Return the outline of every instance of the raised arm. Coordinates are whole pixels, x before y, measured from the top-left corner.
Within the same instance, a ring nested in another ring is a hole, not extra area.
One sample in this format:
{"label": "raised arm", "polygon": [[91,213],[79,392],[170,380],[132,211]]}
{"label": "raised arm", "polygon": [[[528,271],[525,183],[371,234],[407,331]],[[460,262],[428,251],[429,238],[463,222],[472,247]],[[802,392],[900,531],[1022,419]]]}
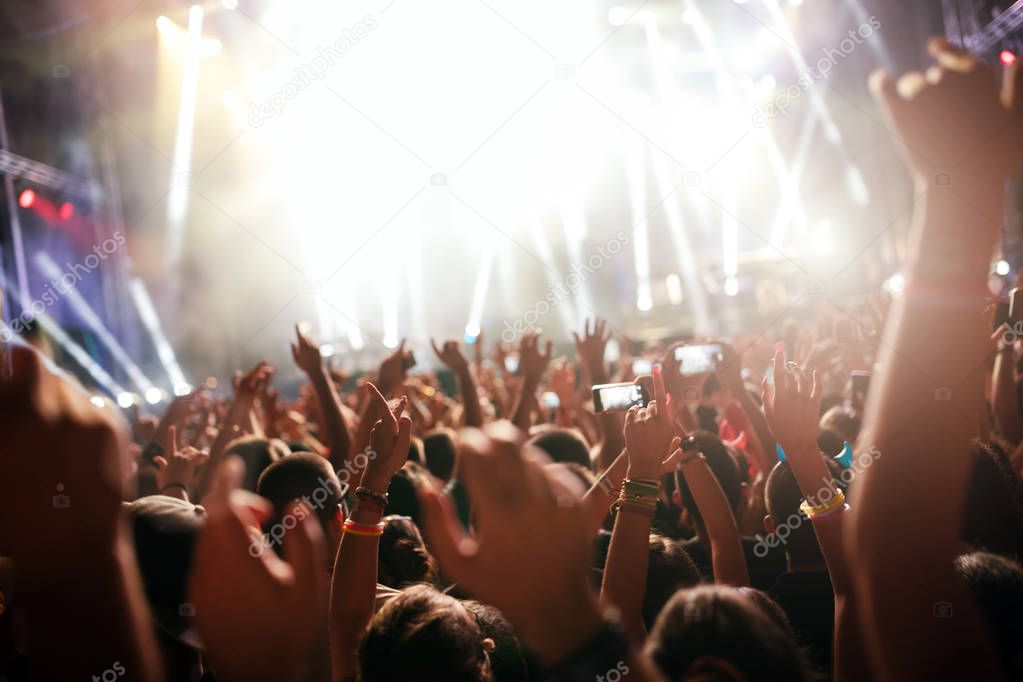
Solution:
{"label": "raised arm", "polygon": [[992,389],[991,401],[998,432],[1005,439],[1014,444],[1019,444],[1023,437],[1023,422],[1019,410],[1019,396],[1015,374],[1016,356],[1014,349],[1015,336],[1004,323],[994,334],[995,356],[993,366]]}
{"label": "raised arm", "polygon": [[658,366],[654,371],[654,399],[644,408],[633,407],[627,413],[624,432],[628,465],[622,488],[603,577],[601,603],[619,609],[626,632],[634,642],[642,642],[647,635],[642,616],[642,605],[646,587],[651,523],[660,495],[660,481],[665,462],[672,452],[671,444],[675,435],[674,425],[663,407],[666,395]]}
{"label": "raised arm", "polygon": [[[853,573],[859,608],[879,678],[902,679],[946,678],[1003,679],[1003,674],[969,591],[953,570],[967,484],[971,470],[971,440],[977,433],[976,409],[982,404],[983,368],[989,349],[989,333],[981,322],[987,296],[987,269],[999,232],[996,221],[1002,215],[1004,182],[1018,170],[1023,142],[1023,126],[1012,86],[1003,90],[1003,101],[992,73],[939,39],[928,46],[939,63],[929,80],[915,79],[906,82],[907,100],[887,75],[874,76],[871,83],[897,133],[903,138],[919,197],[910,238],[912,258],[906,265],[906,294],[892,305],[866,407],[860,443],[878,448],[882,458],[857,478],[845,540],[848,556],[857,558]],[[955,618],[936,618],[931,615],[939,602],[954,603]],[[930,185],[936,173],[953,169],[954,185]],[[934,646],[939,641],[954,641],[956,646]]]}
{"label": "raised arm", "polygon": [[522,378],[522,384],[513,409],[512,418],[512,423],[527,433],[532,423],[531,417],[537,389],[551,359],[552,345],[549,339],[546,343],[544,352],[539,351],[539,333],[529,333],[522,337],[520,345],[520,363],[519,367]]}
{"label": "raised arm", "polygon": [[381,521],[387,501],[387,492],[391,479],[407,460],[412,424],[410,417],[401,415],[406,403],[403,397],[392,412],[375,385],[367,384],[380,418],[375,422],[370,439],[371,457],[360,487],[356,491],[357,504],[349,519],[345,523],[331,584],[330,609],[330,636],[333,678],[336,682],[355,679],[358,644],[372,617],[377,579],[379,539],[385,525]]}
{"label": "raised arm", "polygon": [[352,438],[343,415],[341,400],[336,387],[325,368],[318,345],[305,336],[296,324],[296,341],[291,344],[292,355],[296,364],[308,377],[316,395],[324,433],[320,435],[326,438],[326,444],[330,452],[330,461],[335,470],[342,469],[351,454]]}
{"label": "raised arm", "polygon": [[723,356],[716,365],[715,372],[721,386],[727,390],[738,403],[753,429],[753,433],[749,434],[749,446],[746,450],[753,455],[759,469],[766,475],[777,462],[775,440],[764,416],[746,389],[742,377],[742,358],[729,343],[719,342],[723,351]]}
{"label": "raised arm", "polygon": [[438,358],[454,372],[458,382],[464,410],[464,422],[466,426],[473,427],[483,426],[483,416],[476,384],[467,360],[459,349],[458,342],[453,340],[444,341],[440,349],[431,338],[431,344]]}
{"label": "raised arm", "polygon": [[[573,332],[577,353],[586,375],[590,380],[590,389],[594,385],[608,383],[609,379],[604,359],[607,343],[610,339],[610,333],[606,328],[606,321],[596,318],[585,322],[582,337]],[[616,412],[606,412],[595,415],[602,435],[598,459],[599,469],[608,468],[625,446],[623,427],[624,423],[620,414]]]}

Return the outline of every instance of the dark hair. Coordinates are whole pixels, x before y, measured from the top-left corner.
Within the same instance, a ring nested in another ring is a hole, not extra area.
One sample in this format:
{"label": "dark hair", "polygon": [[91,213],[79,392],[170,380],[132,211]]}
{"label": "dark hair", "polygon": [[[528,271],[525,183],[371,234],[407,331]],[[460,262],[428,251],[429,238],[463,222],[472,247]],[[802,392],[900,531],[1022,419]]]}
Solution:
{"label": "dark hair", "polygon": [[360,679],[366,682],[403,682],[416,679],[456,682],[489,682],[492,678],[482,642],[483,636],[475,618],[454,598],[425,585],[416,585],[406,589],[385,604],[373,617],[360,643],[359,654]]}
{"label": "dark hair", "polygon": [[444,481],[449,480],[454,471],[457,454],[457,448],[452,430],[444,429],[426,435],[423,439],[425,465],[432,475]]}
{"label": "dark hair", "polygon": [[694,586],[700,582],[700,575],[696,566],[680,542],[652,532],[649,537],[647,578],[642,610],[642,617],[648,630],[652,628],[657,616],[664,606],[679,589]]}
{"label": "dark hair", "polygon": [[991,636],[1009,679],[1023,679],[1023,620],[1019,616],[1023,608],[1023,566],[1008,558],[985,552],[975,552],[955,558],[955,568],[960,577],[965,581],[981,614],[988,626]]}
{"label": "dark hair", "polygon": [[816,440],[818,447],[824,455],[829,455],[833,457],[840,455],[844,448],[845,439],[837,432],[829,428],[823,428],[818,431]]}
{"label": "dark hair", "polygon": [[[696,431],[692,435],[700,452],[704,454],[707,463],[726,496],[733,514],[741,500],[742,479],[736,463],[727,447],[717,435],[706,431]],[[676,487],[680,494],[682,504],[694,521],[702,523],[702,518],[683,475],[676,471],[674,475]]]}
{"label": "dark hair", "polygon": [[591,469],[589,449],[585,441],[576,429],[556,428],[549,428],[534,436],[529,440],[528,444],[536,446],[548,454],[552,461],[560,463],[576,463],[587,469]]}
{"label": "dark hair", "polygon": [[971,446],[974,464],[969,481],[964,508],[963,540],[978,548],[1023,559],[1023,517],[1019,497],[1019,482],[1006,456],[999,450],[976,439]]}
{"label": "dark hair", "polygon": [[289,452],[285,443],[279,440],[271,440],[255,436],[244,436],[229,442],[225,456],[239,456],[245,462],[245,473],[242,485],[245,490],[256,493],[258,478],[268,466],[287,455]]}
{"label": "dark hair", "polygon": [[424,445],[422,439],[417,436],[412,436],[410,439],[407,461],[411,461],[421,465],[425,465]]}
{"label": "dark hair", "polygon": [[472,600],[466,600],[462,603],[468,611],[474,615],[483,637],[493,639],[494,649],[487,654],[494,682],[528,682],[531,678],[529,673],[531,659],[521,645],[512,626],[498,608]]}
{"label": "dark hair", "polygon": [[342,500],[340,483],[328,460],[312,453],[295,453],[273,462],[260,474],[256,487],[257,494],[269,500],[274,507],[274,516],[264,525],[268,528],[279,522],[287,511],[288,504],[295,500],[306,500],[325,529],[337,513]]}
{"label": "dark hair", "polygon": [[417,494],[421,481],[427,474],[425,469],[419,464],[412,462],[406,462],[400,470],[393,476],[388,489],[388,501],[385,511],[385,515],[396,515],[409,517],[419,526],[421,519],[421,510]]}
{"label": "dark hair", "polygon": [[393,588],[400,588],[413,583],[425,583],[436,584],[438,580],[438,570],[435,560],[427,550],[421,532],[409,516],[388,516],[383,519],[385,524],[378,548],[378,582]]}
{"label": "dark hair", "polygon": [[751,682],[782,680],[812,680],[810,667],[792,632],[781,627],[753,601],[734,588],[719,586],[702,586],[677,592],[658,617],[647,641],[646,652],[668,680],[682,680],[699,671],[711,679],[741,679]]}
{"label": "dark hair", "polygon": [[818,423],[820,427],[834,431],[841,437],[851,443],[855,443],[861,429],[861,413],[841,405],[834,405],[824,413]]}
{"label": "dark hair", "polygon": [[[823,563],[823,557],[811,523],[805,521],[800,515],[799,507],[804,497],[788,462],[778,462],[770,472],[765,484],[764,493],[766,509],[776,527],[787,526],[789,533],[784,545],[786,553],[797,562]],[[846,487],[839,477],[844,469],[833,458],[822,456],[836,486],[844,491]],[[792,516],[800,517],[800,523],[792,522]]]}

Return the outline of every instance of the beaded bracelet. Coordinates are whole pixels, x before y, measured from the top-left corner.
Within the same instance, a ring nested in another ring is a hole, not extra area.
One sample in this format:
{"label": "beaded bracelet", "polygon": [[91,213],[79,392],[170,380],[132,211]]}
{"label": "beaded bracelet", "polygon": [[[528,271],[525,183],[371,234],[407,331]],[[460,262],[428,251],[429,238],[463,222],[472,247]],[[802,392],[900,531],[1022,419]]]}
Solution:
{"label": "beaded bracelet", "polygon": [[359,486],[355,491],[355,496],[360,499],[364,499],[367,498],[375,501],[384,506],[386,506],[388,502],[388,496],[386,492],[381,492],[373,490],[365,486]]}

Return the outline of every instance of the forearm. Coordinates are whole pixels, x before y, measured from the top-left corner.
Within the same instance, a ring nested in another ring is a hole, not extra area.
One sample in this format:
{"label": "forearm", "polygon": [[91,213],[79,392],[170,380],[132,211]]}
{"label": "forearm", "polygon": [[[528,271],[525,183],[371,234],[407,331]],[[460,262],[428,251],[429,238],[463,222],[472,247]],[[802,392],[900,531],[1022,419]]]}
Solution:
{"label": "forearm", "polygon": [[754,457],[758,466],[765,474],[769,473],[777,462],[776,442],[764,414],[746,390],[742,388],[735,397],[752,427],[753,433],[748,435],[751,445],[747,449]]}
{"label": "forearm", "polygon": [[581,502],[592,528],[599,528],[607,515],[610,506],[616,499],[626,472],[628,464],[626,453],[623,449],[612,463],[600,476],[597,481],[583,496]]}
{"label": "forearm", "polygon": [[749,586],[748,570],[735,518],[724,493],[705,460],[698,458],[691,458],[682,463],[682,471],[707,530],[711,546],[712,567],[716,583],[737,586]]}
{"label": "forearm", "polygon": [[475,382],[468,367],[457,373],[460,393],[464,410],[464,425],[468,427],[482,427],[483,423],[483,416],[478,393]]}
{"label": "forearm", "polygon": [[310,374],[310,379],[314,390],[322,419],[325,439],[330,451],[330,461],[335,470],[343,468],[345,463],[351,455],[352,439],[343,416],[340,399],[333,381],[322,367]]}
{"label": "forearm", "polygon": [[224,419],[221,423],[216,437],[210,449],[209,457],[200,474],[196,492],[196,498],[201,500],[209,486],[213,475],[224,456],[231,441],[241,435],[241,423],[249,414],[251,399],[240,395],[235,397]]}
{"label": "forearm", "polygon": [[605,412],[596,415],[602,436],[598,458],[598,465],[602,468],[608,468],[625,447],[625,441],[623,433],[624,419],[619,413]]}
{"label": "forearm", "polygon": [[600,599],[602,607],[614,606],[620,612],[623,626],[630,639],[637,644],[646,639],[646,630],[642,617],[642,605],[646,587],[649,556],[649,537],[652,519],[644,514],[620,510],[616,517],[604,570]]}
{"label": "forearm", "polygon": [[526,378],[523,382],[519,393],[516,399],[511,421],[518,428],[527,433],[532,425],[532,409],[533,397],[537,389],[537,384],[534,380]]}
{"label": "forearm", "polygon": [[[379,537],[344,532],[339,547],[332,578],[330,596],[330,634],[333,676],[335,682],[354,678],[358,657],[358,644],[372,617],[377,584]],[[353,521],[360,524],[373,525],[380,522],[382,516],[376,512],[357,509],[351,516]]]}
{"label": "forearm", "polygon": [[26,569],[19,591],[24,600],[28,630],[33,633],[28,647],[29,678],[42,680],[83,679],[98,675],[118,664],[126,671],[128,678],[152,682],[163,680],[163,670],[132,549],[128,541],[122,538],[114,551],[90,552],[74,563],[73,580],[41,581],[37,579],[44,572]]}

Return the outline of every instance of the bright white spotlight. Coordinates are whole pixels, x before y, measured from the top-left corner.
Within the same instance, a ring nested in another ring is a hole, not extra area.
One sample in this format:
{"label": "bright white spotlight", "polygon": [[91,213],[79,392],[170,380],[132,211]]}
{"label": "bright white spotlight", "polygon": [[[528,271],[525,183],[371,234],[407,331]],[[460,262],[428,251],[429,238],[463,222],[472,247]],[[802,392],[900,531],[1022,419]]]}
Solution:
{"label": "bright white spotlight", "polygon": [[1008,275],[1010,271],[1010,266],[1008,262],[1004,260],[999,260],[996,265],[996,269],[995,270],[998,275],[1003,276]]}
{"label": "bright white spotlight", "polygon": [[157,404],[163,399],[163,393],[158,387],[150,387],[145,390],[145,400],[150,404]]}
{"label": "bright white spotlight", "polygon": [[893,295],[899,295],[904,291],[905,285],[904,277],[900,272],[893,275],[885,282],[884,287]]}
{"label": "bright white spotlight", "polygon": [[103,398],[95,395],[90,397],[90,403],[99,408],[103,408],[105,406],[105,402]]}
{"label": "bright white spotlight", "polygon": [[174,22],[165,16],[161,15],[156,20],[156,25],[159,31],[164,32],[172,31],[175,26]]}
{"label": "bright white spotlight", "polygon": [[831,227],[829,221],[823,221],[811,235],[811,239],[813,251],[818,255],[826,255],[834,251],[834,244]]}
{"label": "bright white spotlight", "polygon": [[129,408],[135,404],[135,399],[133,395],[129,392],[125,391],[118,394],[117,398],[117,402],[119,406],[125,409]]}
{"label": "bright white spotlight", "polygon": [[644,312],[650,311],[652,308],[652,299],[649,291],[643,291],[641,290],[637,297],[637,309]]}
{"label": "bright white spotlight", "polygon": [[224,8],[232,10],[237,9],[238,5],[238,0],[222,0],[222,4]]}
{"label": "bright white spotlight", "polygon": [[185,383],[175,383],[173,387],[173,391],[175,396],[182,396],[186,395],[191,392],[192,388],[189,384]]}
{"label": "bright white spotlight", "polygon": [[334,345],[327,343],[325,343],[320,346],[320,355],[324,358],[328,358],[334,356],[336,351]]}
{"label": "bright white spotlight", "polygon": [[739,288],[738,282],[736,277],[728,277],[725,281],[724,288],[725,294],[729,296],[736,296],[738,292]]}
{"label": "bright white spotlight", "polygon": [[201,52],[205,55],[214,55],[219,54],[222,50],[222,42],[216,38],[209,38],[203,40],[201,43]]}

